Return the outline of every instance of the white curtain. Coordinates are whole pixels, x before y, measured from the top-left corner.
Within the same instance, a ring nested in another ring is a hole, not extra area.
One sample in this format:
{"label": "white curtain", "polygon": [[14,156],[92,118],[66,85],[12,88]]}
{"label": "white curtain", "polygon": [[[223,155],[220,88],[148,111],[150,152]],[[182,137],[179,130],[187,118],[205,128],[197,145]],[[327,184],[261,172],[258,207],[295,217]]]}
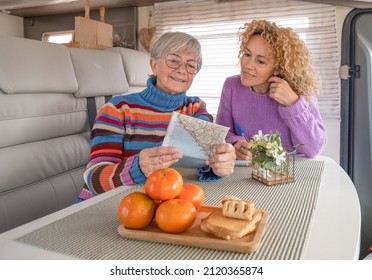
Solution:
{"label": "white curtain", "polygon": [[203,64],[202,69],[195,78],[192,86],[187,95],[196,95],[202,98],[207,104],[208,111],[213,114],[217,112],[222,86],[226,77],[240,73],[239,68],[238,52],[239,48],[238,33],[245,23],[255,19],[265,19],[275,22],[279,25],[292,27],[306,43],[312,55],[317,73],[320,96],[318,98],[323,119],[340,119],[340,81],[338,75],[339,59],[337,44],[335,20],[335,7],[331,5],[287,0],[216,0],[180,0],[176,1],[155,3],[155,19],[157,30],[157,37],[167,31],[181,31],[186,32],[198,38],[202,46],[203,58]]}

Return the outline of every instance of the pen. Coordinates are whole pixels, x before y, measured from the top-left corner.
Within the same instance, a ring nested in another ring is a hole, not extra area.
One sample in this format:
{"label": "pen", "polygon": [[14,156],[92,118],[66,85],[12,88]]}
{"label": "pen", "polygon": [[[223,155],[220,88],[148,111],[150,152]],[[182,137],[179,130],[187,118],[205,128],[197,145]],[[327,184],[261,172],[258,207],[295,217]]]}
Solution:
{"label": "pen", "polygon": [[234,122],[234,124],[237,129],[241,135],[242,136],[243,136],[246,141],[249,142],[251,141],[246,137],[246,136],[243,130],[238,124],[237,122]]}

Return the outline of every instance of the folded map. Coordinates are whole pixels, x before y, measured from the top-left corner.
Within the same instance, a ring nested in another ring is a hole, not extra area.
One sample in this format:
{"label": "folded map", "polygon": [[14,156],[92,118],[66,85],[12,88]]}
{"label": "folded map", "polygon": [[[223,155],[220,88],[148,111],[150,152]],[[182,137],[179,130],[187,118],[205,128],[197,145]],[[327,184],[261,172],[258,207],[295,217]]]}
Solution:
{"label": "folded map", "polygon": [[186,167],[192,167],[199,168],[205,166],[205,162],[212,153],[213,147],[218,144],[224,143],[225,138],[230,128],[217,124],[174,112],[173,112],[162,146],[173,146],[178,148],[183,154],[183,158],[173,166]]}

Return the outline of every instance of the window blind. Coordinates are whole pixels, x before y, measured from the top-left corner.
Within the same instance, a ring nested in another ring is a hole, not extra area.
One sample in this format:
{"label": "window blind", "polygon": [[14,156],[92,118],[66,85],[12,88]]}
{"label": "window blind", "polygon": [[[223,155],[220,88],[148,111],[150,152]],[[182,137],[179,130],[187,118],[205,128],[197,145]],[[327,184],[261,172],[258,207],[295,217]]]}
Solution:
{"label": "window blind", "polygon": [[293,28],[307,45],[311,53],[317,73],[319,90],[320,94],[318,98],[320,108],[323,119],[339,119],[340,111],[340,81],[338,75],[339,61],[336,33],[335,7],[331,5],[288,0],[242,0],[238,1],[192,0],[180,0],[176,1],[155,3],[155,21],[157,29],[157,37],[168,31],[181,31],[186,32],[198,38],[202,46],[203,63],[202,68],[195,78],[192,87],[188,90],[188,95],[196,95],[202,98],[207,104],[208,111],[213,114],[217,113],[223,83],[227,77],[241,72],[238,57],[239,45],[238,35],[245,23],[255,19],[265,19],[275,22],[279,25]]}

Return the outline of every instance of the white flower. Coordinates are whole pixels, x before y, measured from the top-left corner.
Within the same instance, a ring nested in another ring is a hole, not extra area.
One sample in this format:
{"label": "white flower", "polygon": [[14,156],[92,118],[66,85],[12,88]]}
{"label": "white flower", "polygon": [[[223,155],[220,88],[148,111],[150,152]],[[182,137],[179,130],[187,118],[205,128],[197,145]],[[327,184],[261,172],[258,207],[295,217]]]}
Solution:
{"label": "white flower", "polygon": [[281,166],[282,163],[286,161],[286,153],[284,152],[280,154],[276,153],[274,155],[275,161],[277,166]]}
{"label": "white flower", "polygon": [[263,140],[264,138],[264,134],[263,136],[262,130],[260,130],[257,132],[259,133],[253,136],[253,140],[257,142],[260,140]]}
{"label": "white flower", "polygon": [[251,144],[251,151],[253,155],[252,162],[257,166],[264,168],[278,167],[285,163],[286,159],[286,155],[285,150],[281,145],[281,141],[279,132],[274,133],[270,132],[270,134],[263,134],[262,130],[259,130],[257,134],[253,136],[253,140]]}

